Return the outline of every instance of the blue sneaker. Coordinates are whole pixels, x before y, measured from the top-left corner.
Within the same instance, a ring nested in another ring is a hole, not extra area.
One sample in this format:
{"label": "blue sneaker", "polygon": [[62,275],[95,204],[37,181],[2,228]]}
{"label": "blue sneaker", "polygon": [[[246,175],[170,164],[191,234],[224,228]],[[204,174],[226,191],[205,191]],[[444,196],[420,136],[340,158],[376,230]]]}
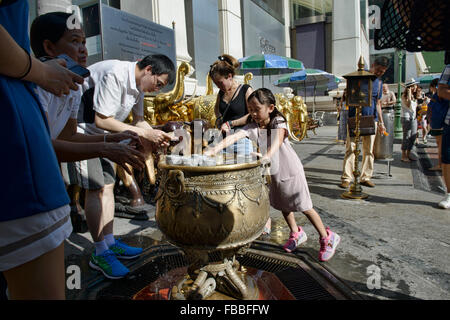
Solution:
{"label": "blue sneaker", "polygon": [[132,247],[127,245],[121,241],[117,239],[116,238],[115,243],[115,244],[109,247],[109,251],[110,250],[114,253],[117,258],[122,259],[132,259],[137,257],[143,252],[143,248]]}
{"label": "blue sneaker", "polygon": [[118,261],[114,253],[110,250],[106,250],[105,252],[99,255],[92,253],[90,261],[89,266],[94,269],[103,272],[104,276],[110,279],[118,279],[122,278],[130,272],[122,263]]}

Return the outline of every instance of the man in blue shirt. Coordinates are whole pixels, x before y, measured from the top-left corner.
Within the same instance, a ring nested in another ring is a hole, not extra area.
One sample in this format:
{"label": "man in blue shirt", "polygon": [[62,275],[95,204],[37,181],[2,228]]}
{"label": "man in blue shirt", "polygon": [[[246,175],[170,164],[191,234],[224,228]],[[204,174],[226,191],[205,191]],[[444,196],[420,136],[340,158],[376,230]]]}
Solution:
{"label": "man in blue shirt", "polygon": [[[377,58],[371,66],[369,71],[374,74],[378,78],[373,82],[372,89],[372,102],[371,106],[363,107],[361,112],[363,116],[374,115],[376,126],[378,125],[379,130],[385,130],[383,121],[381,108],[382,86],[382,82],[381,78],[388,68],[389,66],[389,59],[383,56]],[[374,187],[376,185],[370,180],[373,174],[374,162],[374,153],[373,153],[375,138],[375,134],[368,136],[362,136],[362,150],[363,156],[360,180],[362,185],[370,187]],[[350,138],[349,131],[348,129],[347,132],[346,151],[343,164],[343,173],[341,177],[341,183],[339,187],[347,189],[354,178],[353,174],[354,168],[354,150],[356,146],[353,138]],[[356,113],[356,107],[349,107],[349,118],[355,117]]]}
{"label": "man in blue shirt", "polygon": [[[448,108],[447,115],[445,119],[444,126],[441,151],[442,167],[442,173],[447,190],[447,193],[444,199],[439,203],[439,207],[446,209],[450,209],[450,108]],[[447,64],[443,72],[439,81],[438,88],[438,95],[440,99],[445,99],[448,105],[450,98],[450,66],[448,56],[448,50],[446,56],[446,62]]]}

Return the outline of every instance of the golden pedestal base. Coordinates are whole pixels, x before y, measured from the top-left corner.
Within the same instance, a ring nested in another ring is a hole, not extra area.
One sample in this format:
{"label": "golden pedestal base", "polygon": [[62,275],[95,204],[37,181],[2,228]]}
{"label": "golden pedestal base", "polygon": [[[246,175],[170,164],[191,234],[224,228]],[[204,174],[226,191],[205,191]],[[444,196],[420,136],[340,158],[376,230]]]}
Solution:
{"label": "golden pedestal base", "polygon": [[[363,193],[361,185],[357,182],[353,182],[349,189],[349,191],[345,192],[340,196],[345,199],[360,200],[368,198],[368,194]],[[357,174],[359,175],[358,171]]]}
{"label": "golden pedestal base", "polygon": [[349,191],[342,194],[341,195],[342,198],[346,199],[357,200],[361,200],[366,199],[368,198],[368,194],[362,193],[356,193]]}

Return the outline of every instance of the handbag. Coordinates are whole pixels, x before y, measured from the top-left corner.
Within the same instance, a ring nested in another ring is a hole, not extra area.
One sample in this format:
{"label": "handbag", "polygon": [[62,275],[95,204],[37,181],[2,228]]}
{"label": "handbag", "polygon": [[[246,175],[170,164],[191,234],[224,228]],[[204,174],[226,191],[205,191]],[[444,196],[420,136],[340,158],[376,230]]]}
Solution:
{"label": "handbag", "polygon": [[[360,123],[359,130],[360,128],[360,136],[364,136],[373,135],[375,134],[375,122],[374,117],[373,115],[369,115],[367,116],[361,116],[359,117]],[[355,137],[356,125],[356,117],[353,117],[348,119],[349,132],[350,136],[351,137]]]}
{"label": "handbag", "polygon": [[[375,130],[375,122],[374,115],[368,115],[364,116],[360,116],[359,119],[360,120],[359,127],[360,130],[359,135],[362,136],[367,136],[374,135],[376,131]],[[355,137],[356,135],[356,117],[353,117],[348,119],[349,132],[350,137]],[[379,94],[381,87],[381,81],[379,81],[378,92]]]}

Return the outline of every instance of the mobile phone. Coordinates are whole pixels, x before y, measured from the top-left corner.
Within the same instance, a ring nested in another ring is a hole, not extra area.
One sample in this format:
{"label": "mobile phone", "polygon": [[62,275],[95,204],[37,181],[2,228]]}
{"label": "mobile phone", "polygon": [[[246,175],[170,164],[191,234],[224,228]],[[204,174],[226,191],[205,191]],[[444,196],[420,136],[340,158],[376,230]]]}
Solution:
{"label": "mobile phone", "polygon": [[86,68],[83,67],[75,62],[75,61],[65,54],[60,54],[62,55],[57,56],[57,58],[61,58],[65,60],[66,62],[66,67],[71,71],[83,77],[84,78],[88,77],[90,75],[90,71]]}
{"label": "mobile phone", "polygon": [[83,66],[76,64],[78,65],[72,66],[74,67],[69,68],[69,70],[79,75],[84,78],[88,77],[90,76],[90,72],[87,68],[81,67]]}
{"label": "mobile phone", "polygon": [[120,144],[124,144],[126,145],[131,144],[129,143],[133,140],[131,139],[124,139],[126,140],[122,140],[118,143]]}

